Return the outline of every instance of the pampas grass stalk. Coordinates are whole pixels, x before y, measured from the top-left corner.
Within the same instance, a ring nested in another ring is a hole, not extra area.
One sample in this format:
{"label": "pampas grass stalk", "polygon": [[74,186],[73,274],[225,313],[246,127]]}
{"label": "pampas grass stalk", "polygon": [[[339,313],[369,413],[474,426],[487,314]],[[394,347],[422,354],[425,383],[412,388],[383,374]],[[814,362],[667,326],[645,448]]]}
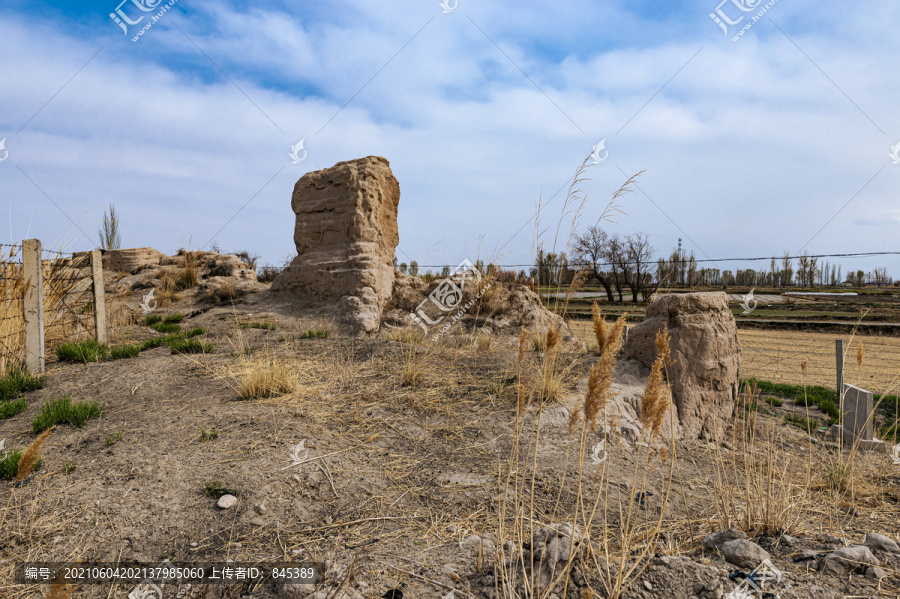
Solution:
{"label": "pampas grass stalk", "polygon": [[35,464],[39,458],[42,447],[45,442],[57,427],[52,426],[37,437],[28,447],[19,463],[17,474],[15,480],[17,482],[24,480],[30,473]]}

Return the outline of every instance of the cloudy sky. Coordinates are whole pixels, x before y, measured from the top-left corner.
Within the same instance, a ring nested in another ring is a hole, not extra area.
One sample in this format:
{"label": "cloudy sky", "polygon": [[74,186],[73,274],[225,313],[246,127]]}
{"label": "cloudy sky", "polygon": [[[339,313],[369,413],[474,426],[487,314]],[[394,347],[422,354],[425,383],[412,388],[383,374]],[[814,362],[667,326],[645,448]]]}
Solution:
{"label": "cloudy sky", "polygon": [[[588,195],[579,226],[594,225],[613,192],[632,175],[644,171],[611,231],[648,233],[658,253],[669,254],[679,239],[700,258],[757,257],[807,250],[815,254],[900,251],[900,166],[889,156],[900,139],[900,84],[897,49],[900,9],[895,3],[780,0],[612,1],[514,2],[456,0],[283,2],[274,0],[125,0],[4,0],[0,9],[0,139],[6,139],[0,154],[0,240],[39,237],[48,245],[76,250],[93,248],[104,209],[113,202],[121,214],[124,247],[153,246],[167,253],[217,243],[225,250],[249,250],[276,264],[293,250],[292,187],[304,173],[370,154],[386,157],[401,185],[399,260],[440,265],[500,255],[504,265],[532,262],[536,205],[540,201],[544,245],[552,247],[567,187],[579,165],[603,139],[581,187]],[[843,259],[844,269],[883,266],[900,279],[900,256]],[[292,164],[291,149],[302,139],[301,162]],[[561,250],[571,221],[564,220],[557,244]],[[718,262],[720,268],[747,268],[747,263]]]}

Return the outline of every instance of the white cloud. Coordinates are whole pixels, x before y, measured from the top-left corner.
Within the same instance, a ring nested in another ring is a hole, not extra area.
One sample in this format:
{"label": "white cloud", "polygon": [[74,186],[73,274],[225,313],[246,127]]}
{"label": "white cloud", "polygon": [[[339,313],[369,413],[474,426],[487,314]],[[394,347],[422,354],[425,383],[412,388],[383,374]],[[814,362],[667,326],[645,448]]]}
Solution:
{"label": "white cloud", "polygon": [[[900,136],[900,121],[893,106],[900,90],[889,59],[900,11],[867,1],[851,9],[832,1],[810,11],[780,1],[770,15],[830,78],[833,83],[769,22],[759,22],[737,45],[723,38],[704,10],[640,16],[622,4],[602,8],[582,2],[553,9],[534,3],[461,5],[443,16],[437,2],[382,5],[353,0],[292,14],[285,8],[237,8],[218,0],[174,15],[180,27],[228,74],[240,90],[170,23],[157,23],[137,44],[122,38],[113,24],[93,41],[74,36],[62,22],[39,25],[13,12],[0,16],[0,35],[12,51],[0,76],[0,138],[6,137],[11,159],[0,165],[0,186],[11,201],[13,237],[22,237],[32,217],[31,234],[52,236],[66,222],[18,169],[26,171],[92,238],[105,205],[115,202],[123,216],[123,239],[127,245],[151,245],[170,252],[182,245],[204,243],[255,194],[259,194],[218,237],[223,248],[255,250],[272,262],[292,251],[291,190],[304,171],[371,154],[387,156],[401,185],[401,251],[421,261],[456,263],[481,247],[484,253],[503,244],[532,216],[539,196],[549,200],[601,138],[608,137],[609,160],[591,169],[584,223],[593,223],[613,191],[630,175],[646,169],[639,184],[668,217],[638,191],[625,200],[629,216],[610,229],[649,232],[656,249],[665,254],[685,233],[710,257],[771,255],[796,250],[858,193],[808,247],[817,253],[885,250],[892,241],[890,229],[851,226],[892,210],[900,166],[890,165],[887,153]],[[529,224],[509,247],[504,262],[528,263],[533,229]],[[104,50],[17,135],[17,131],[102,46]],[[301,165],[289,165],[288,151],[303,136],[310,155]],[[545,210],[543,224],[555,229],[561,197]],[[874,260],[864,268],[885,264],[900,276],[900,260]],[[485,31],[517,64],[511,63],[472,23]]]}

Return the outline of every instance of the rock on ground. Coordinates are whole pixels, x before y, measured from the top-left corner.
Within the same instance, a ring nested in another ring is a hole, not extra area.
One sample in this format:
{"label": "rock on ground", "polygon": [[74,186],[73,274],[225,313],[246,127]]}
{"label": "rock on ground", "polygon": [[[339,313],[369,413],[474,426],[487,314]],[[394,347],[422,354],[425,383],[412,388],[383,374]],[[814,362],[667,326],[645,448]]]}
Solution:
{"label": "rock on ground", "polygon": [[670,333],[670,346],[673,363],[668,366],[669,380],[683,434],[690,439],[698,438],[712,440],[724,438],[724,428],[731,418],[734,404],[739,392],[739,373],[741,362],[741,350],[734,317],[730,310],[725,293],[689,293],[664,295],[647,307],[645,320],[629,331],[625,347],[625,358],[635,358],[649,368],[656,356],[655,336],[664,325]]}
{"label": "rock on ground", "polygon": [[748,536],[742,531],[734,528],[711,533],[704,538],[702,542],[705,548],[709,550],[719,549],[724,543],[738,539],[748,539]]}
{"label": "rock on ground", "polygon": [[868,567],[873,566],[879,566],[880,562],[874,555],[868,547],[860,545],[838,549],[824,557],[821,569],[824,572],[842,576],[858,569],[864,570]]}
{"label": "rock on ground", "polygon": [[271,291],[295,294],[300,301],[337,304],[341,316],[360,334],[377,332],[385,302],[390,298],[395,272],[392,262],[399,239],[397,217],[400,194],[399,184],[385,158],[371,156],[339,163],[329,168],[304,174],[295,184],[291,205],[295,215],[294,240],[298,256],[273,282]]}
{"label": "rock on ground", "polygon": [[873,550],[878,550],[893,553],[900,553],[900,546],[891,539],[883,535],[876,533],[868,533],[865,538],[863,545]]}
{"label": "rock on ground", "polygon": [[721,544],[720,550],[727,561],[744,568],[752,569],[759,565],[762,561],[770,558],[769,553],[765,551],[762,547],[746,539],[738,538]]}

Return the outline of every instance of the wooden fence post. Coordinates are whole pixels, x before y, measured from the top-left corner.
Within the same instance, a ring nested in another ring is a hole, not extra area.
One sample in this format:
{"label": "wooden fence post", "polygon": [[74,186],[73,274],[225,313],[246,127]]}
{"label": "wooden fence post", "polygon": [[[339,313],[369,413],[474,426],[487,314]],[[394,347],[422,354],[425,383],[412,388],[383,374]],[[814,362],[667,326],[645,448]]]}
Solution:
{"label": "wooden fence post", "polygon": [[843,339],[836,339],[835,349],[836,351],[836,385],[839,401],[843,398],[843,367],[844,363],[843,356]]}
{"label": "wooden fence post", "polygon": [[93,287],[94,312],[96,335],[96,342],[103,344],[107,344],[107,339],[105,301],[105,294],[103,278],[102,259],[102,254],[100,250],[93,250],[91,254],[91,263]]}
{"label": "wooden fence post", "polygon": [[23,240],[22,251],[25,290],[24,295],[24,305],[26,366],[32,373],[43,373],[45,369],[44,338],[43,287],[42,252],[40,240],[36,239]]}

